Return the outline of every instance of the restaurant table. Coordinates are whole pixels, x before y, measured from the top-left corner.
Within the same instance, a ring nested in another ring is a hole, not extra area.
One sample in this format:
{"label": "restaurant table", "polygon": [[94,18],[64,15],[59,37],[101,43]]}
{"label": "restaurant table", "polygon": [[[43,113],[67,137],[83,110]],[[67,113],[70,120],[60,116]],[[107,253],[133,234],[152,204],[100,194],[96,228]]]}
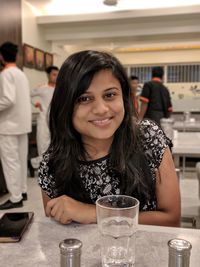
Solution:
{"label": "restaurant table", "polygon": [[180,167],[180,160],[179,160],[181,156],[185,158],[185,157],[189,157],[200,158],[200,132],[178,132],[176,138],[173,139],[173,146],[172,151],[174,159],[175,165],[176,167]]}
{"label": "restaurant table", "polygon": [[[9,267],[60,267],[60,258],[59,243],[66,238],[77,238],[83,242],[81,261],[82,261],[81,267],[101,267],[100,254],[100,247],[98,230],[96,224],[86,225],[76,224],[62,225],[48,218],[35,216],[34,220],[25,233],[21,241],[17,243],[0,243],[0,266]],[[168,250],[167,241],[173,238],[182,238],[190,241],[193,247],[191,252],[190,265],[192,267],[200,267],[200,231],[195,229],[188,229],[168,227],[150,226],[139,225],[136,237],[136,262],[135,267],[168,267]]]}
{"label": "restaurant table", "polygon": [[200,121],[175,121],[173,127],[174,130],[185,132],[200,132]]}

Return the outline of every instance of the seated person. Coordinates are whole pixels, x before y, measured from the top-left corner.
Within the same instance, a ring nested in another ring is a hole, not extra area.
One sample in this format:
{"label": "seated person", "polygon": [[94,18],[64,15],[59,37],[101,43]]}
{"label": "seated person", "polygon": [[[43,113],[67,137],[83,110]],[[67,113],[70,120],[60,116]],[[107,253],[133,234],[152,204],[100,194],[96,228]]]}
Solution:
{"label": "seated person", "polygon": [[144,120],[138,124],[132,102],[129,81],[121,63],[113,56],[104,52],[90,51],[82,51],[69,56],[62,66],[58,75],[50,109],[49,121],[51,136],[50,146],[43,157],[39,170],[39,183],[42,189],[43,202],[46,215],[63,224],[73,221],[81,223],[96,223],[96,212],[95,201],[102,196],[114,194],[122,194],[136,197],[140,202],[139,223],[144,224],[171,226],[179,226],[180,220],[180,196],[178,182],[170,149],[170,141],[159,126],[150,120]]}

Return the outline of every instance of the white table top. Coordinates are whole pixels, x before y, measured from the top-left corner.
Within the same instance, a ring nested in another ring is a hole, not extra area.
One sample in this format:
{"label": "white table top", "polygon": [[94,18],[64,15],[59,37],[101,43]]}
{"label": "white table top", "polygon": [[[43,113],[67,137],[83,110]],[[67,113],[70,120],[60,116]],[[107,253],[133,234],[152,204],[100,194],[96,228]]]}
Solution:
{"label": "white table top", "polygon": [[196,132],[200,132],[200,121],[175,121],[173,127],[173,129],[180,131],[185,131],[189,132],[187,131]]}
{"label": "white table top", "polygon": [[174,146],[172,150],[173,154],[182,154],[190,156],[200,156],[200,132],[178,132],[176,138],[174,138],[173,143]]}
{"label": "white table top", "polygon": [[[77,224],[65,225],[61,225],[48,218],[35,216],[34,220],[27,230],[22,239],[19,243],[1,243],[0,246],[1,255],[0,260],[0,266],[13,267],[58,267],[60,259],[59,243],[66,238],[75,238],[79,239],[83,242],[82,253],[82,267],[100,267],[100,251],[98,230],[96,225],[81,225]],[[199,267],[200,263],[200,231],[193,229],[174,228],[139,225],[136,240],[136,263],[135,267],[150,267],[155,266],[164,267],[168,267],[168,249],[167,244],[168,240],[176,237],[185,239],[191,242],[193,247],[192,250],[190,262],[191,262],[190,267]]]}

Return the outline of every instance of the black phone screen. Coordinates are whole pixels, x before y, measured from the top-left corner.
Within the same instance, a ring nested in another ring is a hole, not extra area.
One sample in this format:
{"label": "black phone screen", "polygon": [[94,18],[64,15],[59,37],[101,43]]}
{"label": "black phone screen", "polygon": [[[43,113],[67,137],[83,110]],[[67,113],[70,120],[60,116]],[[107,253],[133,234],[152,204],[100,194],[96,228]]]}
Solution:
{"label": "black phone screen", "polygon": [[21,238],[27,226],[30,222],[33,217],[33,212],[21,212],[17,213],[5,213],[1,219],[0,220],[0,241],[5,242],[19,241]]}

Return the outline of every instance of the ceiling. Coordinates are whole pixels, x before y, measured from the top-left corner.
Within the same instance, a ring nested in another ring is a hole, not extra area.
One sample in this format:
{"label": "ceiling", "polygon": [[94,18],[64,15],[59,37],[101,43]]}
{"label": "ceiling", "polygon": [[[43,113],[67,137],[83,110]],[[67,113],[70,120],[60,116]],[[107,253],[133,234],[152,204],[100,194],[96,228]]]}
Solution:
{"label": "ceiling", "polygon": [[[84,49],[100,49],[118,52],[157,51],[156,49],[192,49],[200,48],[200,0],[192,2],[192,0],[188,1],[184,0],[178,1],[183,6],[175,6],[177,1],[156,1],[145,1],[141,0],[136,2],[132,0],[118,0],[117,6],[105,6],[102,0],[56,0],[52,1],[48,0],[25,0],[31,7],[37,17],[37,22],[44,32],[45,39],[60,47],[64,47],[66,51],[71,52]],[[153,2],[153,6],[150,6],[150,2]]]}

